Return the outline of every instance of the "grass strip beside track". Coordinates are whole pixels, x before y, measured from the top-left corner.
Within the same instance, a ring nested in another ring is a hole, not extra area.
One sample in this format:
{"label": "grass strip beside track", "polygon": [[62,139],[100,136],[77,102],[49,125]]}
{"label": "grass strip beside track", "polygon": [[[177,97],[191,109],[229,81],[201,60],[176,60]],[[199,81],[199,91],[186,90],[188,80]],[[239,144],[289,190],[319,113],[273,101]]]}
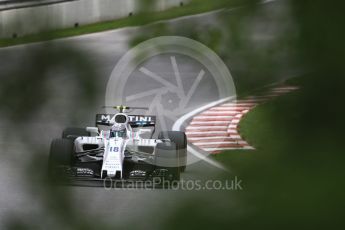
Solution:
{"label": "grass strip beside track", "polygon": [[157,12],[150,12],[135,14],[125,18],[104,22],[86,25],[81,25],[76,27],[54,30],[49,30],[36,34],[21,36],[19,35],[15,38],[6,38],[0,39],[0,47],[3,47],[36,42],[53,40],[53,39],[69,37],[104,31],[126,27],[141,26],[159,21],[172,19],[184,16],[193,15],[219,9],[239,6],[244,4],[243,1],[231,0],[233,1],[219,0],[208,1],[202,0],[194,0],[187,4],[169,9],[165,11]]}

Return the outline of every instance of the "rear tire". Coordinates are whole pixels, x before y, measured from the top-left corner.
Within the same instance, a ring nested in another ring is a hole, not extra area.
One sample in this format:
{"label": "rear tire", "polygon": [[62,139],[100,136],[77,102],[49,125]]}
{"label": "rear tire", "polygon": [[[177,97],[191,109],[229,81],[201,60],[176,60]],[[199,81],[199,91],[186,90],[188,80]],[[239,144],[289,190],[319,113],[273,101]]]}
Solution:
{"label": "rear tire", "polygon": [[66,138],[74,140],[78,137],[81,136],[90,136],[90,133],[84,128],[77,128],[73,127],[69,127],[64,129],[62,134],[62,138]]}
{"label": "rear tire", "polygon": [[180,131],[162,131],[164,132],[160,132],[158,136],[158,139],[169,139],[176,144],[177,149],[178,153],[179,163],[180,167],[180,171],[183,172],[185,171],[187,163],[187,139],[185,133]]}
{"label": "rear tire", "polygon": [[175,144],[173,143],[158,143],[156,147],[155,156],[155,164],[157,169],[166,170],[166,175],[165,179],[167,179],[171,181],[176,181],[180,180],[180,169],[178,159],[178,152]]}

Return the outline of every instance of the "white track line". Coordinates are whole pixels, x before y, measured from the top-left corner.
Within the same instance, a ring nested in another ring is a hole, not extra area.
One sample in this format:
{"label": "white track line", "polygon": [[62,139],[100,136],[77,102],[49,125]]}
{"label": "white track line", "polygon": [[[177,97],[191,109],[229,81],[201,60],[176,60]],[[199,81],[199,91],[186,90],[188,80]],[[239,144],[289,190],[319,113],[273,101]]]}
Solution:
{"label": "white track line", "polygon": [[240,113],[237,111],[205,111],[207,112],[202,112],[201,115],[206,115],[221,116],[236,115]]}
{"label": "white track line", "polygon": [[228,126],[195,126],[197,127],[188,126],[186,129],[186,131],[226,131],[228,128]]}
{"label": "white track line", "polygon": [[233,139],[242,140],[241,136],[240,135],[236,135],[230,134],[229,137]]}
{"label": "white track line", "polygon": [[241,110],[239,111],[246,109],[248,109],[248,107],[238,107],[234,106],[232,107],[216,107],[209,110],[210,111],[236,111]]}
{"label": "white track line", "polygon": [[187,130],[188,129],[192,130],[203,129],[207,130],[210,129],[227,129],[228,127],[228,125],[225,125],[221,126],[189,126],[185,129]]}
{"label": "white track line", "polygon": [[234,139],[228,136],[213,136],[209,137],[192,137],[188,138],[188,141],[194,143],[194,142],[203,141],[213,141],[217,140],[226,141],[226,140],[233,141]]}
{"label": "white track line", "polygon": [[202,142],[192,143],[197,146],[210,147],[228,147],[245,146],[250,146],[246,143],[241,143],[234,141],[230,142]]}
{"label": "white track line", "polygon": [[219,125],[229,125],[230,121],[193,121],[189,124],[193,126],[194,125],[198,125],[202,126],[204,125],[206,126],[211,125],[209,126],[216,125],[214,126]]}
{"label": "white track line", "polygon": [[238,134],[238,133],[237,129],[227,129],[227,132],[231,134]]}
{"label": "white track line", "polygon": [[233,141],[216,141],[210,142],[212,141],[208,142],[208,141],[192,143],[195,145],[209,145],[222,144],[226,144],[241,145],[245,145],[248,143],[244,141],[237,141],[231,140]]}
{"label": "white track line", "polygon": [[234,117],[235,116],[221,116],[207,115],[203,114],[205,115],[199,115],[194,117],[193,119],[212,119],[210,118],[215,119],[230,119]]}
{"label": "white track line", "polygon": [[210,116],[195,116],[193,119],[193,121],[232,121],[230,120],[234,117],[232,116],[216,116],[218,117]]}
{"label": "white track line", "polygon": [[241,149],[249,147],[249,145],[241,145],[229,144],[225,145],[223,144],[219,144],[217,145],[211,145],[197,146],[197,147],[202,149],[206,151],[206,149],[213,148],[217,148],[217,150],[221,149],[225,150],[224,149],[230,148]]}
{"label": "white track line", "polygon": [[257,105],[257,103],[228,103],[221,105],[224,106],[242,107],[240,106],[244,107],[251,107]]}
{"label": "white track line", "polygon": [[254,148],[250,146],[245,146],[240,148],[236,147],[220,148],[203,148],[203,150],[210,152],[218,151],[229,150],[237,150],[246,149],[246,150],[248,149],[253,150]]}
{"label": "white track line", "polygon": [[197,132],[191,132],[188,131],[184,133],[188,136],[197,135],[203,135],[201,136],[208,135],[227,135],[227,131],[213,131]]}

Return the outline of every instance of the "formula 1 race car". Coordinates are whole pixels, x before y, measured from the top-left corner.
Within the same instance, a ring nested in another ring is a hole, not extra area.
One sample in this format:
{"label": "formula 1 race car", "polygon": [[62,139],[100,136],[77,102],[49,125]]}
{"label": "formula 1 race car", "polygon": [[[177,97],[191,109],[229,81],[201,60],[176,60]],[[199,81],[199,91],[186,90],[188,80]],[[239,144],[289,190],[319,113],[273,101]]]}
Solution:
{"label": "formula 1 race car", "polygon": [[[62,134],[62,138],[54,139],[51,144],[49,160],[49,171],[51,175],[62,175],[66,178],[70,178],[84,180],[102,180],[110,178],[116,180],[152,180],[155,178],[161,178],[170,181],[178,181],[180,178],[180,173],[184,171],[186,167],[187,153],[187,144],[185,132],[173,131],[168,131],[160,132],[157,139],[151,139],[155,131],[156,120],[156,116],[136,115],[128,115],[127,112],[132,109],[148,109],[139,107],[114,106],[113,108],[119,111],[115,114],[96,114],[96,127],[78,128],[66,128]],[[149,138],[142,138],[143,135],[149,135]]]}

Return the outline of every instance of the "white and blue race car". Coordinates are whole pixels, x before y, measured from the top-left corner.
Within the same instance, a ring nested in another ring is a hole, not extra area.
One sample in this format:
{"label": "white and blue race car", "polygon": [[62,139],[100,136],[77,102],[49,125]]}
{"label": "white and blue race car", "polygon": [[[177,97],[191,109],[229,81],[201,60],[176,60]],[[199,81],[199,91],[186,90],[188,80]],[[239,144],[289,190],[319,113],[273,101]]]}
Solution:
{"label": "white and blue race car", "polygon": [[[160,132],[157,139],[151,139],[155,131],[156,120],[156,116],[138,115],[128,115],[126,112],[132,109],[147,109],[139,107],[114,106],[119,112],[115,114],[96,114],[96,127],[76,128],[67,128],[63,131],[62,138],[54,139],[51,144],[49,160],[49,170],[52,175],[57,175],[78,180],[102,180],[110,178],[116,180],[151,180],[158,177],[170,181],[178,181],[180,178],[180,173],[184,171],[186,167],[187,157],[187,142],[185,133],[177,131],[168,131]],[[149,136],[147,139],[142,136]]]}

